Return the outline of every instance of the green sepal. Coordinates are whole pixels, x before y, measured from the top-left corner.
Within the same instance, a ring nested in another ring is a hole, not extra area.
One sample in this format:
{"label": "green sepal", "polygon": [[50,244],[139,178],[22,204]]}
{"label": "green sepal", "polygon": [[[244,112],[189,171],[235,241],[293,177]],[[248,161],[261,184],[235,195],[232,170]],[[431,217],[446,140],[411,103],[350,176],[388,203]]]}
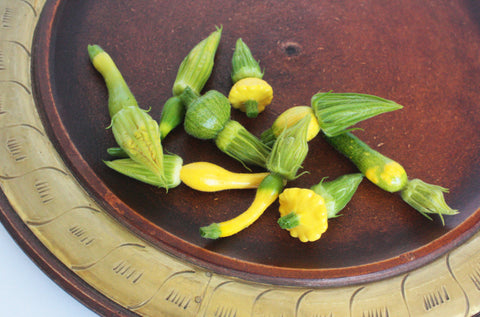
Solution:
{"label": "green sepal", "polygon": [[313,96],[311,100],[311,105],[323,132],[328,136],[335,136],[352,130],[352,126],[360,122],[378,115],[403,108],[404,107],[392,101],[371,95],[352,93],[336,93],[329,92],[325,93],[318,93]]}
{"label": "green sepal", "polygon": [[206,38],[197,44],[184,59],[180,65],[172,90],[174,96],[180,95],[186,87],[190,87],[195,93],[200,94],[211,74],[214,64],[214,59],[221,37],[222,27],[218,28]]}
{"label": "green sepal", "polygon": [[279,135],[274,144],[266,164],[268,170],[278,174],[289,180],[297,178],[297,172],[299,168],[301,168],[308,152],[307,132],[310,121],[310,115],[308,115],[294,125],[286,129]]}
{"label": "green sepal", "polygon": [[290,213],[286,215],[279,218],[277,222],[282,229],[292,229],[300,225],[300,217],[294,212],[290,212]]}
{"label": "green sepal", "polygon": [[270,152],[270,148],[265,145],[261,141],[238,122],[230,119],[225,125],[224,128],[217,136],[215,140],[217,147],[223,152],[245,165],[254,165],[265,168],[266,160]]}
{"label": "green sepal", "polygon": [[111,161],[103,161],[107,166],[120,173],[134,179],[154,186],[168,189],[176,187],[181,183],[180,176],[180,172],[183,165],[183,161],[181,157],[177,155],[165,154],[163,158],[164,166],[164,178],[161,179],[155,174],[143,165],[129,158],[119,159]]}
{"label": "green sepal", "polygon": [[163,106],[159,124],[159,127],[162,140],[175,128],[183,122],[186,110],[185,106],[180,98],[176,96],[169,98]]}
{"label": "green sepal", "polygon": [[232,71],[231,76],[234,83],[244,78],[258,78],[262,79],[264,74],[261,69],[258,62],[254,58],[249,47],[245,44],[241,38],[239,38],[236,43],[236,47],[232,59]]}
{"label": "green sepal", "polygon": [[419,212],[424,216],[431,220],[431,217],[427,214],[437,214],[441,219],[443,225],[445,225],[443,215],[453,215],[458,214],[458,211],[449,207],[444,198],[444,193],[448,193],[448,189],[437,185],[429,184],[419,179],[408,180],[406,188],[401,191],[401,196],[404,201]]}
{"label": "green sepal", "polygon": [[311,187],[313,191],[324,198],[327,209],[327,216],[329,219],[338,217],[340,212],[350,201],[364,177],[362,173],[355,173],[341,176],[331,181],[325,181],[325,177],[320,183]]}
{"label": "green sepal", "polygon": [[94,67],[103,77],[108,91],[108,107],[111,119],[119,111],[124,108],[133,106],[138,107],[138,104],[134,96],[116,65],[110,55],[103,50],[99,45],[88,45],[88,49],[89,57]]}
{"label": "green sepal", "polygon": [[200,228],[200,234],[203,238],[212,239],[218,239],[221,235],[221,231],[220,226],[216,223],[212,223],[212,224]]}

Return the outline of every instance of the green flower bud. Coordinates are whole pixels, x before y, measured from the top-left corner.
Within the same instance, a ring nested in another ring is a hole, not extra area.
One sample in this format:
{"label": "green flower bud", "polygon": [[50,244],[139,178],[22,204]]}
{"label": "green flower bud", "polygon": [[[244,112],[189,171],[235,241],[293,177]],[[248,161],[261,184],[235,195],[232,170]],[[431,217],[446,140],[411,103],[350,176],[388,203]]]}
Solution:
{"label": "green flower bud", "polygon": [[458,213],[458,211],[449,207],[445,201],[443,193],[447,193],[449,190],[440,186],[429,184],[419,179],[414,179],[409,181],[405,189],[401,190],[401,195],[402,199],[419,212],[426,217],[431,220],[428,214],[438,214],[441,219],[443,225],[444,223],[443,215],[454,215]]}
{"label": "green flower bud", "polygon": [[328,136],[335,136],[348,131],[348,128],[362,121],[380,114],[403,108],[402,106],[392,101],[375,96],[362,94],[350,93],[329,93],[318,93],[313,96],[311,100],[311,105],[323,132]]}
{"label": "green flower bud", "polygon": [[113,134],[118,144],[132,160],[144,165],[160,178],[162,179],[164,174],[163,167],[163,151],[160,139],[160,134],[157,122],[145,111],[137,107],[131,107],[120,109],[112,119],[111,125]]}
{"label": "green flower bud", "polygon": [[332,218],[339,217],[338,213],[346,206],[353,196],[362,180],[363,180],[363,174],[359,173],[354,173],[341,176],[332,181],[325,181],[325,178],[318,184],[311,187],[313,191],[324,198],[327,209],[327,218]]}
{"label": "green flower bud", "polygon": [[176,187],[181,183],[180,176],[180,172],[183,165],[183,161],[181,157],[174,155],[165,154],[163,158],[164,174],[163,180],[160,178],[150,170],[143,165],[129,158],[119,159],[112,161],[105,161],[106,165],[116,171],[127,176],[137,180],[151,185],[168,189]]}
{"label": "green flower bud", "polygon": [[270,148],[264,144],[255,136],[239,123],[233,120],[229,120],[225,125],[225,126],[215,139],[217,147],[222,151],[245,165],[254,165],[262,167],[265,167],[266,160],[270,152]]}
{"label": "green flower bud", "polygon": [[272,150],[267,160],[267,164],[266,165],[269,171],[280,175],[288,180],[295,179],[298,170],[302,165],[305,158],[308,152],[307,132],[310,121],[310,115],[307,115],[301,120],[289,128],[286,128],[278,137],[275,142]]}
{"label": "green flower bud", "polygon": [[210,76],[213,68],[215,55],[221,38],[222,28],[220,27],[195,46],[184,59],[179,67],[178,73],[172,89],[174,97],[180,95],[186,87],[190,87],[195,93],[199,95]]}
{"label": "green flower bud", "polygon": [[258,78],[262,79],[264,74],[261,70],[258,62],[254,59],[250,50],[248,46],[239,38],[236,43],[236,47],[232,59],[232,67],[233,65],[231,76],[234,83],[244,78]]}
{"label": "green flower bud", "polygon": [[161,118],[159,123],[159,127],[161,135],[162,140],[166,139],[165,138],[172,130],[183,122],[185,114],[185,107],[182,101],[179,97],[175,96],[168,99],[164,105],[162,109]]}

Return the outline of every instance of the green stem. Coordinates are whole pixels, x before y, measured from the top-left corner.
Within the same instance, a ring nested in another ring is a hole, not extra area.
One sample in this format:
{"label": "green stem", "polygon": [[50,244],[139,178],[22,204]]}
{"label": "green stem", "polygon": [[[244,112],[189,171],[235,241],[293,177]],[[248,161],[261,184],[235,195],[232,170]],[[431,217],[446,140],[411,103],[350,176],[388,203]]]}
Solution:
{"label": "green stem", "polygon": [[283,229],[292,229],[296,227],[300,224],[300,217],[294,212],[290,212],[290,213],[286,215],[279,218],[278,222],[279,226]]}
{"label": "green stem", "polygon": [[192,90],[189,86],[187,86],[180,95],[179,97],[184,106],[187,108],[196,100],[199,98],[199,95]]}
{"label": "green stem", "polygon": [[255,118],[257,117],[259,113],[258,108],[258,102],[255,100],[249,100],[245,102],[245,108],[247,117],[251,118]]}
{"label": "green stem", "polygon": [[222,232],[220,227],[218,223],[212,223],[212,224],[200,228],[200,233],[203,238],[212,239],[216,239],[220,238]]}

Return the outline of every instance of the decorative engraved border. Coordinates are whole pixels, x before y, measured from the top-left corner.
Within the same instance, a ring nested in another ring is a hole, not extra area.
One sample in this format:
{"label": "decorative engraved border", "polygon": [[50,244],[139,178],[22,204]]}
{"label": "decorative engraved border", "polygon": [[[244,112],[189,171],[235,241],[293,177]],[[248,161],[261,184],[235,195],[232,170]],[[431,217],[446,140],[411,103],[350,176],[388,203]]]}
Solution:
{"label": "decorative engraved border", "polygon": [[145,316],[214,316],[218,317],[249,316],[309,316],[322,317],[345,316],[470,316],[480,311],[480,236],[479,232],[461,246],[422,268],[384,280],[360,285],[329,289],[302,288],[260,284],[216,274],[166,254],[141,239],[110,217],[81,187],[64,164],[48,138],[36,109],[31,86],[30,66],[33,33],[45,0],[0,0],[0,187],[14,210],[39,241],[65,266],[95,290],[130,311]]}

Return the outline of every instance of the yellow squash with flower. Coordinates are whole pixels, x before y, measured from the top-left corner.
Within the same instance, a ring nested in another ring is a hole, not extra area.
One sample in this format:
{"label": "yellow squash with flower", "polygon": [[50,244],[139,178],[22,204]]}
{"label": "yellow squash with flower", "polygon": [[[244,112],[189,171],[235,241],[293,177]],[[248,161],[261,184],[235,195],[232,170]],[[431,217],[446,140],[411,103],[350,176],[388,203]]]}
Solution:
{"label": "yellow squash with flower", "polygon": [[[119,70],[110,55],[98,45],[88,45],[88,51],[91,62],[95,68],[103,76],[108,92],[108,107],[111,120],[111,129],[120,150],[127,158],[115,163],[106,162],[107,166],[128,176],[147,182],[154,182],[157,186],[167,188],[175,187],[180,183],[178,175],[179,168],[182,164],[182,159],[176,155],[164,155],[158,123],[150,116],[146,110],[141,109]],[[167,159],[169,164],[164,164]]]}
{"label": "yellow squash with flower", "polygon": [[444,220],[443,215],[456,215],[458,211],[450,207],[446,202],[443,194],[449,190],[437,185],[427,183],[419,179],[415,179],[409,180],[406,172],[402,165],[372,148],[367,144],[351,133],[347,132],[333,137],[325,136],[325,138],[336,150],[345,156],[374,184],[385,191],[393,193],[400,192],[401,198],[421,214],[431,220],[430,214],[437,214],[444,225]]}
{"label": "yellow squash with flower", "polygon": [[263,73],[260,69],[258,62],[254,59],[250,50],[246,44],[241,39],[237,39],[236,46],[232,60],[232,79],[234,83],[229,93],[228,98],[233,108],[238,109],[246,113],[248,117],[253,118],[257,117],[260,112],[264,111],[265,107],[271,103],[273,98],[273,88],[263,79]]}

